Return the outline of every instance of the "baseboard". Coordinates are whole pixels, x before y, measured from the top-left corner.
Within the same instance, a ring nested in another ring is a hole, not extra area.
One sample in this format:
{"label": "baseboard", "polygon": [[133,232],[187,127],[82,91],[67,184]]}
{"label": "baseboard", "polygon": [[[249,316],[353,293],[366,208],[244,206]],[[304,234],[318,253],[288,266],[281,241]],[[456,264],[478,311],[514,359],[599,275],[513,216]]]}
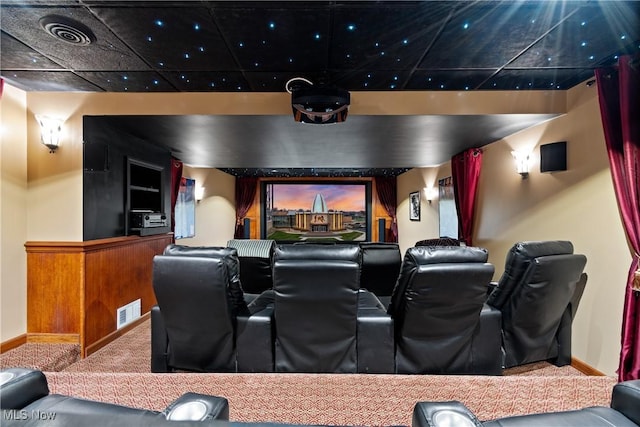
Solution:
{"label": "baseboard", "polygon": [[67,334],[45,333],[28,333],[26,338],[27,343],[39,343],[62,344],[80,344],[80,336],[77,334]]}
{"label": "baseboard", "polygon": [[123,327],[111,333],[92,344],[86,347],[84,354],[80,356],[84,358],[94,353],[100,349],[113,341],[150,318],[150,312],[147,312],[139,318]]}
{"label": "baseboard", "polygon": [[27,336],[26,334],[22,334],[18,336],[0,343],[0,354],[18,347],[21,345],[25,344],[27,341]]}
{"label": "baseboard", "polygon": [[571,362],[571,366],[582,373],[589,376],[607,376],[604,373],[596,369],[582,361],[572,356]]}

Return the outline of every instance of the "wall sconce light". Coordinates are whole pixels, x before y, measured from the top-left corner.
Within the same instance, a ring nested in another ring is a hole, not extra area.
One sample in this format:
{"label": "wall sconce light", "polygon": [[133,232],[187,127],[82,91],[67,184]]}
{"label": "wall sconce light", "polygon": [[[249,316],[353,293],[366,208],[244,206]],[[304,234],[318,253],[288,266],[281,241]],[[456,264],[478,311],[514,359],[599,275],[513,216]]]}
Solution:
{"label": "wall sconce light", "polygon": [[203,199],[204,195],[205,187],[196,187],[195,190],[195,198],[197,203],[198,203]]}
{"label": "wall sconce light", "polygon": [[40,125],[41,135],[41,142],[48,148],[50,153],[54,153],[57,149],[59,147],[62,128],[63,120],[44,116],[36,115],[36,119]]}
{"label": "wall sconce light", "polygon": [[431,204],[434,199],[435,199],[437,195],[437,191],[436,190],[433,186],[429,186],[424,188],[425,197],[429,204]]}
{"label": "wall sconce light", "polygon": [[514,157],[516,164],[516,168],[517,172],[521,175],[522,179],[526,179],[529,174],[529,153],[521,151],[512,151],[512,156]]}

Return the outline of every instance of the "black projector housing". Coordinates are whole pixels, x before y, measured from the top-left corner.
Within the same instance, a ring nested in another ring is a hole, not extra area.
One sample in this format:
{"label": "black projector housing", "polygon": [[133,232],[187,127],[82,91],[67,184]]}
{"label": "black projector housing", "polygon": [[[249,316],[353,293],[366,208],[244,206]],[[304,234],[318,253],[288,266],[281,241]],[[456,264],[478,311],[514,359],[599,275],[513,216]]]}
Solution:
{"label": "black projector housing", "polygon": [[343,122],[346,120],[350,101],[350,93],[345,90],[327,87],[312,87],[297,88],[291,92],[293,116],[295,121],[303,123],[322,124],[329,124]]}

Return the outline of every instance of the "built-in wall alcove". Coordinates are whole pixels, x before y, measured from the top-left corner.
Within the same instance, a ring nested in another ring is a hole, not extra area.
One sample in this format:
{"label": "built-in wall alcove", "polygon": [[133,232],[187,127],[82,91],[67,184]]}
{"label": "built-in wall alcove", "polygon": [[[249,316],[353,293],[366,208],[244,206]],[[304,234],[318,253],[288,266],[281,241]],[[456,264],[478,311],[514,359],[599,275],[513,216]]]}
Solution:
{"label": "built-in wall alcove", "polygon": [[[140,137],[114,126],[106,116],[84,116],[83,121],[83,241],[137,234],[130,222],[130,211],[144,209],[158,211],[168,215],[170,211],[170,180],[171,154],[168,149],[155,145],[145,137]],[[161,227],[160,231],[168,232],[170,227]]]}

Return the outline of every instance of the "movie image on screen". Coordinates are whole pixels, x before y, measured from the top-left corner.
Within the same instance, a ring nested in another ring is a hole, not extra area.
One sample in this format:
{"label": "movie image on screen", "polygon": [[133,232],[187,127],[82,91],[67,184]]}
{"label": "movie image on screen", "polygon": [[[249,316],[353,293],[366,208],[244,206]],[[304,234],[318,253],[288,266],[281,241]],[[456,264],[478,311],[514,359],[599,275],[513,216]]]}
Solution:
{"label": "movie image on screen", "polygon": [[286,242],[292,241],[330,242],[365,241],[370,240],[370,186],[366,183],[290,183],[270,182],[263,184],[262,198],[263,202],[262,233],[263,238]]}

